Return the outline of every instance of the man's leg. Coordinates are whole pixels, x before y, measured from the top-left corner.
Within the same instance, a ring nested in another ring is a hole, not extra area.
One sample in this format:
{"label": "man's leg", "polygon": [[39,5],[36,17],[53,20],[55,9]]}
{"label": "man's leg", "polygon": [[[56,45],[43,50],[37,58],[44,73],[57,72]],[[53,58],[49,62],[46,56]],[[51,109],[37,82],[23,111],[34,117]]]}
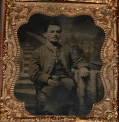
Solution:
{"label": "man's leg", "polygon": [[50,101],[48,101],[46,106],[44,107],[43,111],[49,111],[55,114],[59,113],[58,112],[58,108],[59,110],[65,103],[69,98],[70,95],[73,87],[74,87],[74,81],[72,79],[68,78],[63,78],[59,81],[59,85],[56,87],[52,88],[51,92],[49,93],[53,93],[49,95],[53,96],[50,98],[53,98],[48,100]]}
{"label": "man's leg", "polygon": [[54,111],[54,106],[56,106],[51,103],[54,103],[54,99],[56,98],[57,94],[57,89],[58,88],[54,87],[48,85],[46,86],[41,90],[44,95],[46,98],[45,102],[45,106],[42,112],[42,114],[55,114],[53,113]]}
{"label": "man's leg", "polygon": [[47,98],[41,90],[41,88],[36,87],[36,111],[37,109],[36,113],[37,115],[41,115],[42,111],[46,104]]}

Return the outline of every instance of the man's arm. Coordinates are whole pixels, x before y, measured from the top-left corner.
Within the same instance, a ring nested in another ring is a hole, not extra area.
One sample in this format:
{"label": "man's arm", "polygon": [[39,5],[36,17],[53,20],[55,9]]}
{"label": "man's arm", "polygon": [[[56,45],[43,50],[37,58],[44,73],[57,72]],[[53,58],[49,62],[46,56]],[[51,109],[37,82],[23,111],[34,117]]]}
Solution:
{"label": "man's arm", "polygon": [[48,80],[50,76],[50,75],[46,73],[41,71],[40,66],[40,57],[37,52],[36,50],[32,53],[31,57],[29,70],[29,74],[30,80],[34,82],[36,84],[38,84],[40,82],[46,82],[46,84]]}
{"label": "man's arm", "polygon": [[89,71],[90,67],[89,66],[85,59],[84,59],[78,55],[79,54],[75,51],[77,50],[71,50],[71,53],[70,51],[72,62],[74,67],[79,70],[79,76],[82,77],[87,77],[89,75]]}

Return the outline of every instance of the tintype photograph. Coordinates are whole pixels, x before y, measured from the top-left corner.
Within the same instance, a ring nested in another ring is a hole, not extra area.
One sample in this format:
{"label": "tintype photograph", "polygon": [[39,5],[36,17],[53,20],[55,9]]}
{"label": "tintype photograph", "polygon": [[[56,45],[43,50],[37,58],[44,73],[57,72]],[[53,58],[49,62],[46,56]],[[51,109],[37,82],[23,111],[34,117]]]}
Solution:
{"label": "tintype photograph", "polygon": [[100,55],[102,46],[105,39],[105,34],[104,30],[100,27],[96,26],[94,20],[91,16],[87,15],[82,15],[74,17],[67,17],[64,15],[60,15],[56,17],[52,17],[40,14],[33,14],[30,18],[28,23],[24,24],[19,27],[17,34],[18,39],[20,47],[20,56],[17,62],[20,68],[20,72],[14,87],[14,94],[17,99],[21,101],[25,102],[25,107],[27,111],[33,115],[55,115],[78,116],[84,116],[88,115],[91,111],[94,104],[99,102],[103,99],[104,95],[104,88],[103,83],[101,79],[100,72],[103,63]]}

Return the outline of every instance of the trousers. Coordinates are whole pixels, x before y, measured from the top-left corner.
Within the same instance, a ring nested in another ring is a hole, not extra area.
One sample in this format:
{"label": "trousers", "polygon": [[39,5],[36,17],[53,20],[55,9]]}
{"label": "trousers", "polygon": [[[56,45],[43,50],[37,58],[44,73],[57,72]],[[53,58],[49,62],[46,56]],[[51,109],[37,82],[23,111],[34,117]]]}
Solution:
{"label": "trousers", "polygon": [[37,87],[36,89],[37,91],[37,105],[36,103],[37,107],[37,110],[39,114],[41,114],[45,111],[47,111],[56,115],[60,112],[58,110],[65,105],[69,98],[72,92],[72,90],[75,85],[73,80],[67,77],[63,78],[61,78],[57,81],[59,82],[57,86],[55,87],[53,87],[49,85],[47,85],[41,89]]}

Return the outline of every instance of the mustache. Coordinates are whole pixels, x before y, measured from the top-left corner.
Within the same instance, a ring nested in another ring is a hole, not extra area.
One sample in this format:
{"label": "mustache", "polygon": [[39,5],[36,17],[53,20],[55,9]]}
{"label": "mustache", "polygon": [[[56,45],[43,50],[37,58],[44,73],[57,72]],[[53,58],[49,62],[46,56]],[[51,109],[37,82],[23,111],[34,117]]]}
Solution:
{"label": "mustache", "polygon": [[60,39],[57,37],[53,37],[51,38]]}

